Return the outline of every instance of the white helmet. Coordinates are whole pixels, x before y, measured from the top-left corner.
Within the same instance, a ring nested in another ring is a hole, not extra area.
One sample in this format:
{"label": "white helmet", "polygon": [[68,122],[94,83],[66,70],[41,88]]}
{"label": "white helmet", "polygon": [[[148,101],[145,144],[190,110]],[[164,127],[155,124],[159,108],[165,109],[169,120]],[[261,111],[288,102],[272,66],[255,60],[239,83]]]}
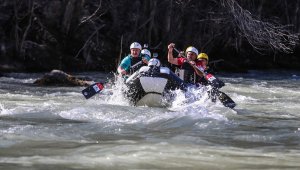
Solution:
{"label": "white helmet", "polygon": [[141,52],[141,54],[148,55],[150,58],[151,56],[151,52],[149,50],[145,49],[144,48]]}
{"label": "white helmet", "polygon": [[149,66],[155,66],[160,67],[160,65],[161,65],[159,60],[155,58],[153,58],[149,60],[148,65]]}
{"label": "white helmet", "polygon": [[198,57],[198,51],[195,47],[191,46],[189,46],[186,50],[186,54],[188,52],[192,52],[196,54]]}
{"label": "white helmet", "polygon": [[130,46],[130,49],[135,48],[142,50],[142,46],[137,42],[133,42]]}

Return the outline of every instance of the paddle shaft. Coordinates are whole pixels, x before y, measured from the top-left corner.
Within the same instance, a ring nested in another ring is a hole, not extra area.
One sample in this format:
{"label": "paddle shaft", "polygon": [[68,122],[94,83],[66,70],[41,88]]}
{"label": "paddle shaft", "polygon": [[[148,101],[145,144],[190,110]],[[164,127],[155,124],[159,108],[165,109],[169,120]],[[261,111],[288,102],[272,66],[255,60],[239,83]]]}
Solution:
{"label": "paddle shaft", "polygon": [[130,67],[130,69],[133,69],[139,65],[142,64],[143,61],[142,60],[138,62],[137,63]]}

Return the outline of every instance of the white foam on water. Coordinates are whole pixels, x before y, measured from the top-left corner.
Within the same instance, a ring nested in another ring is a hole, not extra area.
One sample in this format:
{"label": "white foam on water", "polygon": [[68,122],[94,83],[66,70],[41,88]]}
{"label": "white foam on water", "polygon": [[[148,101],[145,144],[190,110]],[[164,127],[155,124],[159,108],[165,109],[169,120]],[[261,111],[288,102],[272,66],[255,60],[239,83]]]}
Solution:
{"label": "white foam on water", "polygon": [[225,116],[220,111],[219,113],[218,108],[224,108],[224,107],[217,99],[217,103],[211,102],[211,101],[207,92],[208,88],[204,87],[200,87],[198,88],[190,88],[185,92],[180,91],[176,91],[176,97],[170,108],[170,110],[176,111],[177,112],[182,115],[188,115],[194,118],[194,119],[209,118],[220,120],[227,120]]}
{"label": "white foam on water", "polygon": [[1,103],[0,104],[0,116],[3,115],[12,115],[10,114],[14,113],[14,109],[5,109],[4,105]]}
{"label": "white foam on water", "polygon": [[[255,84],[253,79],[242,78],[232,82],[221,89],[237,103],[237,116],[235,111],[225,107],[218,101],[214,103],[210,101],[206,92],[202,93],[200,89],[191,89],[190,94],[175,91],[177,95],[170,108],[133,107],[126,102],[113,90],[121,87],[107,87],[107,91],[87,101],[80,93],[81,88],[53,88],[41,87],[42,92],[38,93],[36,88],[21,85],[1,89],[0,100],[0,106],[1,136],[0,147],[4,148],[5,154],[0,160],[5,169],[13,167],[20,169],[38,169],[44,166],[48,166],[53,169],[63,167],[71,169],[96,169],[100,167],[108,169],[150,169],[218,169],[221,164],[224,169],[239,169],[243,167],[250,169],[254,167],[269,169],[284,169],[300,167],[299,160],[299,113],[299,83],[292,84],[290,82],[281,86],[281,82],[264,81]],[[40,119],[44,115],[52,115],[54,114],[59,116]],[[200,92],[201,96],[192,95]],[[1,81],[0,86],[4,85]]]}
{"label": "white foam on water", "polygon": [[101,92],[99,95],[99,103],[106,104],[118,105],[129,106],[130,104],[128,99],[124,96],[123,91],[129,88],[124,84],[124,80],[122,77],[116,76],[113,84],[109,84],[104,87],[104,93],[108,94],[110,95],[101,96]]}
{"label": "white foam on water", "polygon": [[254,98],[250,96],[248,96],[240,95],[236,93],[232,93],[231,96],[231,98],[235,101],[239,103],[243,103],[256,102],[259,100]]}

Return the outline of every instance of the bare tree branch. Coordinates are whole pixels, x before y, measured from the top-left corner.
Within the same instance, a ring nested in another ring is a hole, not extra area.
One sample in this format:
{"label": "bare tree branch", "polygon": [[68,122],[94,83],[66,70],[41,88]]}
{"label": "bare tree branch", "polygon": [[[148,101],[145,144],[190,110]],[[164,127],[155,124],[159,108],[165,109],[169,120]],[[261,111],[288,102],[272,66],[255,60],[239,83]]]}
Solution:
{"label": "bare tree branch", "polygon": [[34,4],[31,0],[29,3],[30,4],[28,8],[29,8],[30,14],[28,24],[24,32],[22,39],[20,43],[20,52],[21,56],[25,57],[25,53],[24,55],[25,51],[23,49],[24,42],[28,33],[29,30],[32,24],[33,12],[34,8]]}
{"label": "bare tree branch", "polygon": [[121,36],[120,45],[120,51],[119,58],[118,58],[116,67],[116,69],[119,64],[120,64],[123,51],[123,35]]}
{"label": "bare tree branch", "polygon": [[[101,8],[102,4],[102,0],[99,1],[99,6],[98,7],[94,12],[93,14],[87,17],[84,17],[82,21],[80,22],[78,26],[82,25],[83,24],[88,21],[89,21],[94,17],[95,17],[98,12]],[[100,16],[103,15],[102,13]]]}
{"label": "bare tree branch", "polygon": [[96,34],[98,34],[96,33],[106,25],[101,25],[103,26],[99,26],[89,37],[86,41],[83,46],[78,52],[74,58],[76,59],[84,48],[86,48],[86,47],[90,41],[94,36]]}
{"label": "bare tree branch", "polygon": [[248,10],[244,10],[235,0],[222,0],[222,4],[227,8],[232,15],[232,18],[235,24],[239,29],[242,36],[246,38],[253,48],[260,52],[266,51],[271,49],[286,53],[292,53],[299,40],[299,34],[294,34],[289,31],[286,26],[282,26],[278,24],[263,21],[255,19],[255,18]]}

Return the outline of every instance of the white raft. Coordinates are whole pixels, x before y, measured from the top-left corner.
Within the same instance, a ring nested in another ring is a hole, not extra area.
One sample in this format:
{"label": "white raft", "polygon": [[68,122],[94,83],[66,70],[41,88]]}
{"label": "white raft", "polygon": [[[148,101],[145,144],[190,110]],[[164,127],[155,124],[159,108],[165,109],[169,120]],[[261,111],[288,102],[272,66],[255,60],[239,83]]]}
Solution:
{"label": "white raft", "polygon": [[170,93],[171,90],[180,89],[185,89],[185,83],[167,67],[160,67],[160,63],[158,59],[154,58],[149,61],[148,66],[143,66],[126,80],[126,85],[128,86],[128,90],[125,91],[125,96],[130,99],[133,105],[139,106],[162,107],[168,106],[171,100]]}

